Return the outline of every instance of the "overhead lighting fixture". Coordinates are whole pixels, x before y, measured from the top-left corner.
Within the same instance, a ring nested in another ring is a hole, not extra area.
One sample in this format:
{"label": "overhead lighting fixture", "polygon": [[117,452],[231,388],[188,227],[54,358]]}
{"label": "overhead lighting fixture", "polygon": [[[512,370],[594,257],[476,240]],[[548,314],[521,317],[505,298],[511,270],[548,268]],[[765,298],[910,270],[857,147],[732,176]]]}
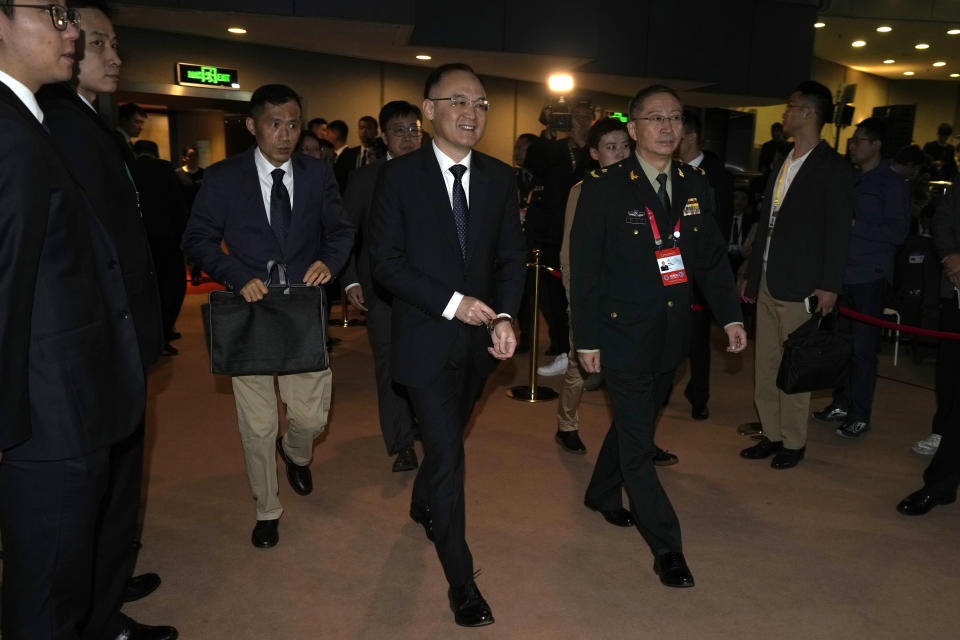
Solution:
{"label": "overhead lighting fixture", "polygon": [[877,32],[884,33],[888,33],[892,31],[892,27],[888,26],[878,26],[876,29]]}
{"label": "overhead lighting fixture", "polygon": [[960,77],[960,73],[951,73],[950,76],[952,78],[956,78]]}
{"label": "overhead lighting fixture", "polygon": [[561,93],[572,91],[574,85],[573,78],[569,73],[556,73],[548,76],[548,86],[551,91]]}
{"label": "overhead lighting fixture", "polygon": [[930,45],[926,43],[919,43],[915,45],[915,49],[922,50],[929,49]]}
{"label": "overhead lighting fixture", "polygon": [[813,24],[814,28],[824,28],[826,25],[826,23],[822,22],[817,22]]}
{"label": "overhead lighting fixture", "polygon": [[419,54],[414,57],[418,60],[427,61],[432,60],[432,56],[424,54]]}
{"label": "overhead lighting fixture", "polygon": [[226,30],[230,33],[240,35],[247,34],[247,30],[245,28],[239,27],[231,27]]}
{"label": "overhead lighting fixture", "polygon": [[951,29],[947,31],[947,35],[960,35],[960,29]]}
{"label": "overhead lighting fixture", "polygon": [[941,67],[946,66],[946,62],[942,61],[937,61],[932,64],[932,66],[937,67]]}
{"label": "overhead lighting fixture", "polygon": [[885,59],[884,61],[883,59],[883,64],[893,64],[896,62],[895,59]]}
{"label": "overhead lighting fixture", "polygon": [[867,44],[866,41],[862,40],[856,40],[851,43],[851,46],[857,48],[863,47]]}
{"label": "overhead lighting fixture", "polygon": [[903,72],[903,75],[907,76],[911,76],[915,75],[915,72],[911,71],[907,71]]}

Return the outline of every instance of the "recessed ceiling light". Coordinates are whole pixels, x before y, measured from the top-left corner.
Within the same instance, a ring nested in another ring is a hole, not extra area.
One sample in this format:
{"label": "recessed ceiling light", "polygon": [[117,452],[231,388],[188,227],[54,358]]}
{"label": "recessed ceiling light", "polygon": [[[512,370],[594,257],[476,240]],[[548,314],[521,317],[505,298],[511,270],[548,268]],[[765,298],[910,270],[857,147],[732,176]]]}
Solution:
{"label": "recessed ceiling light", "polygon": [[915,49],[922,50],[929,49],[930,45],[926,43],[919,43],[915,45]]}
{"label": "recessed ceiling light", "polygon": [[960,29],[951,29],[946,32],[949,35],[960,35]]}
{"label": "recessed ceiling light", "polygon": [[932,64],[932,66],[937,67],[942,67],[946,65],[946,62],[942,61],[937,61]]}
{"label": "recessed ceiling light", "polygon": [[951,78],[955,78],[960,77],[960,73],[951,73],[950,76]]}
{"label": "recessed ceiling light", "polygon": [[884,61],[883,59],[883,64],[892,64],[896,62],[895,59],[885,59]]}
{"label": "recessed ceiling light", "polygon": [[876,29],[877,32],[883,33],[887,33],[892,31],[892,27],[888,26],[878,26]]}
{"label": "recessed ceiling light", "polygon": [[903,72],[903,75],[907,76],[911,76],[915,75],[915,72],[911,71],[907,71]]}
{"label": "recessed ceiling light", "polygon": [[415,56],[417,60],[420,60],[427,61],[432,59],[432,56],[424,54],[420,54]]}
{"label": "recessed ceiling light", "polygon": [[814,28],[824,28],[826,25],[826,23],[822,22],[817,22],[813,24]]}
{"label": "recessed ceiling light", "polygon": [[226,30],[232,34],[236,34],[241,35],[248,33],[246,29],[241,27],[231,27]]}
{"label": "recessed ceiling light", "polygon": [[856,40],[851,43],[851,46],[856,48],[863,47],[867,44],[866,41],[862,40]]}

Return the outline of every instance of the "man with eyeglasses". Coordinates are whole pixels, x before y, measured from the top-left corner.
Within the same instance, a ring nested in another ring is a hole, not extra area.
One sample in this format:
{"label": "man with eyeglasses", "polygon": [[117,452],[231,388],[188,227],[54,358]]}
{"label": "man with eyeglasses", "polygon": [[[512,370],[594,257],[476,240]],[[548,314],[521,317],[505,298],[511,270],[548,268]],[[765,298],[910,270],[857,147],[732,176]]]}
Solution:
{"label": "man with eyeglasses", "polygon": [[[2,632],[5,639],[114,638],[108,629],[90,627],[91,608],[102,594],[98,581],[106,545],[116,542],[103,535],[99,516],[107,504],[114,447],[131,437],[141,425],[145,401],[142,363],[135,328],[113,244],[54,145],[34,94],[44,84],[70,81],[77,58],[79,13],[60,4],[0,1],[0,197],[0,377],[4,382],[0,391],[0,523],[4,548]],[[120,592],[103,605],[116,613],[120,606]],[[162,636],[127,634],[131,638],[173,638],[175,634]]]}
{"label": "man with eyeglasses", "polygon": [[346,284],[345,293],[352,306],[366,313],[367,332],[374,358],[380,426],[388,454],[395,457],[392,468],[395,473],[418,468],[418,459],[414,448],[415,430],[410,402],[404,389],[395,383],[390,371],[391,319],[391,295],[373,280],[370,253],[370,218],[374,188],[381,169],[385,163],[420,148],[421,132],[421,112],[417,107],[405,101],[392,101],[383,106],[379,115],[381,137],[387,148],[386,157],[358,170],[351,177],[344,199],[344,205],[352,221],[359,229],[354,249],[341,277]]}
{"label": "man with eyeglasses", "polygon": [[492,612],[475,584],[473,561],[465,539],[464,430],[487,377],[499,360],[511,358],[517,343],[511,323],[523,291],[525,246],[520,228],[514,173],[508,165],[472,149],[484,134],[489,106],[483,85],[468,65],[457,63],[440,66],[427,77],[422,110],[434,129],[433,143],[382,165],[373,203],[371,255],[374,279],[393,296],[390,362],[393,379],[406,387],[417,419],[424,453],[413,487],[410,516],[434,543],[450,588],[447,595],[457,625],[479,626],[493,623]]}
{"label": "man with eyeglasses", "polygon": [[783,470],[795,467],[805,456],[810,398],[810,393],[786,394],[775,385],[783,351],[783,343],[791,333],[810,318],[804,300],[810,298],[811,310],[826,315],[833,311],[841,289],[852,217],[851,195],[852,171],[848,163],[819,136],[823,125],[832,114],[832,96],[828,88],[814,81],[804,81],[790,95],[783,116],[784,133],[795,138],[793,149],[772,163],[758,222],[755,249],[751,252],[745,278],[739,284],[741,295],[757,304],[755,403],[764,435],[756,444],[739,452],[742,458],[753,460],[771,458],[771,468]]}
{"label": "man with eyeglasses", "polygon": [[[138,191],[131,172],[133,168],[126,165],[118,138],[96,111],[97,95],[116,92],[122,62],[118,54],[118,43],[106,3],[96,0],[81,0],[70,4],[81,18],[81,37],[78,41],[76,73],[71,82],[47,85],[37,95],[55,142],[86,194],[94,212],[113,241],[129,302],[129,311],[137,333],[146,384],[146,370],[157,360],[164,342],[158,286],[149,243],[141,216]],[[159,586],[160,578],[154,572],[131,578],[135,564],[144,449],[144,423],[142,419],[139,427],[130,437],[112,447],[109,499],[102,511],[100,529],[101,553],[96,577],[94,604],[87,627],[112,638],[135,629],[141,637],[170,638],[177,634],[172,628],[146,627],[119,613],[116,605],[123,599],[144,597]]]}
{"label": "man with eyeglasses", "polygon": [[658,415],[672,385],[675,369],[689,353],[692,291],[691,279],[696,282],[727,334],[730,352],[741,352],[747,345],[734,281],[726,254],[726,243],[714,219],[715,205],[709,183],[701,170],[673,160],[683,121],[681,104],[675,91],[660,84],[641,89],[630,104],[628,130],[637,147],[629,159],[584,180],[572,230],[570,258],[573,336],[581,364],[587,372],[604,371],[614,419],[601,448],[585,498],[586,507],[605,514],[623,512],[621,487],[627,488],[630,515],[655,557],[654,569],[664,586],[693,587],[694,581],[683,554],[679,521],[656,473],[654,431]]}

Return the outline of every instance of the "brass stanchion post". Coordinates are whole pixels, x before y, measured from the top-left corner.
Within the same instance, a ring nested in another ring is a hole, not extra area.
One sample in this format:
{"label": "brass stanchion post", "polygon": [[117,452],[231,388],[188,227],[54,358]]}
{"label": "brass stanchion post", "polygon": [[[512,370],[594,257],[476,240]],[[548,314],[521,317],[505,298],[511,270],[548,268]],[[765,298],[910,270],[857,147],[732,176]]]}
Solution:
{"label": "brass stanchion post", "polygon": [[537,386],[538,338],[539,305],[540,285],[540,270],[545,267],[540,262],[540,249],[533,249],[534,261],[525,265],[534,270],[534,276],[533,299],[531,307],[532,318],[531,327],[530,350],[529,384],[511,387],[507,392],[507,396],[513,399],[532,403],[555,399],[559,394],[551,388],[543,386]]}
{"label": "brass stanchion post", "polygon": [[342,326],[346,328],[350,326],[349,314],[348,309],[348,303],[347,298],[345,292],[342,296]]}

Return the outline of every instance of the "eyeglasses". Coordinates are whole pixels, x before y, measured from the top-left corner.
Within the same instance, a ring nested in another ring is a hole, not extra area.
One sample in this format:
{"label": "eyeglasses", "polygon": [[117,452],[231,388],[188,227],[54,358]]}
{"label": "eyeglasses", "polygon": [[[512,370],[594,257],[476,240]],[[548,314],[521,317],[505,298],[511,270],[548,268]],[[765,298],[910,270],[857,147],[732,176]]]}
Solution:
{"label": "eyeglasses", "polygon": [[422,130],[418,125],[412,125],[408,127],[399,126],[390,128],[390,133],[397,137],[404,137],[415,138],[421,136]]}
{"label": "eyeglasses", "polygon": [[678,125],[684,122],[684,116],[675,114],[676,115],[664,116],[659,114],[646,117],[636,117],[635,120],[646,120],[658,126],[661,126],[667,122],[674,126]]}
{"label": "eyeglasses", "polygon": [[802,105],[790,104],[788,103],[786,107],[787,110],[792,109],[799,109],[812,108],[808,105]]}
{"label": "eyeglasses", "polygon": [[36,5],[12,4],[5,6],[19,8],[30,8],[39,9],[49,13],[54,28],[59,31],[65,31],[71,23],[79,30],[80,22],[80,15],[78,11],[74,9],[70,9],[58,4]]}
{"label": "eyeglasses", "polygon": [[450,101],[454,110],[466,110],[469,106],[475,110],[483,111],[485,112],[489,110],[490,104],[488,100],[482,98],[475,101],[472,101],[464,96],[451,96],[453,97],[433,98],[428,98],[429,100],[436,101]]}

